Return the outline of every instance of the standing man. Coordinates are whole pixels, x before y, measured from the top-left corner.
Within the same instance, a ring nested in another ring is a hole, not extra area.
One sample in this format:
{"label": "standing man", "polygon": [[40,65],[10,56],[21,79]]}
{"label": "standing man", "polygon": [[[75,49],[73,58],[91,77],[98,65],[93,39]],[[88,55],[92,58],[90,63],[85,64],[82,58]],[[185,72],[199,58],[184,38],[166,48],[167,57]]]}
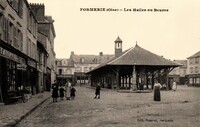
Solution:
{"label": "standing man", "polygon": [[100,87],[100,83],[98,83],[96,89],[95,95],[94,99],[97,99],[95,98],[100,99],[100,92],[101,88]]}
{"label": "standing man", "polygon": [[52,87],[53,91],[52,89],[52,94],[53,102],[57,102],[58,94],[58,85],[56,80],[55,79],[53,85],[52,83]]}

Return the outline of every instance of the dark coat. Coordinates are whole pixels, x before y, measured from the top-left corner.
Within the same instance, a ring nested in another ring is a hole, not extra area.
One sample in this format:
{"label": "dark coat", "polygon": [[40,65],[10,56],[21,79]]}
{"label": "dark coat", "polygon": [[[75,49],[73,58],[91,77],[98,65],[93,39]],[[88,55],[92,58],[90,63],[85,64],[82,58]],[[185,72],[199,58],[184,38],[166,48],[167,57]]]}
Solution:
{"label": "dark coat", "polygon": [[59,89],[60,97],[64,97],[64,91],[65,91],[63,87],[62,87]]}
{"label": "dark coat", "polygon": [[154,101],[161,101],[160,88],[161,87],[155,86],[154,89]]}
{"label": "dark coat", "polygon": [[76,88],[75,90],[75,88],[71,88],[71,96],[74,97],[75,97]]}
{"label": "dark coat", "polygon": [[53,88],[52,93],[52,98],[58,98],[58,86],[55,82],[53,85],[52,83],[52,90]]}
{"label": "dark coat", "polygon": [[100,94],[100,90],[101,90],[100,86],[98,86],[97,85],[95,94],[98,95]]}

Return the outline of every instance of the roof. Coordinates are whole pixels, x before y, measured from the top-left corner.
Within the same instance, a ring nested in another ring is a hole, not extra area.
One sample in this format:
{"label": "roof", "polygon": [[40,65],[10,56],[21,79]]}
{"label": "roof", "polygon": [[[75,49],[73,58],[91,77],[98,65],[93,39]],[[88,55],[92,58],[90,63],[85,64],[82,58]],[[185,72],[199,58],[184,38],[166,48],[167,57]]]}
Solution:
{"label": "roof", "polygon": [[122,41],[119,37],[119,35],[115,41],[116,42],[122,42]]}
{"label": "roof", "polygon": [[137,65],[154,66],[169,66],[176,67],[181,65],[181,64],[174,62],[164,58],[161,56],[155,54],[142,48],[136,44],[135,47],[133,47],[123,52],[120,56],[116,57],[114,57],[108,61],[100,65],[96,68],[95,67],[92,71],[102,67],[104,66],[111,65]]}
{"label": "roof", "polygon": [[174,62],[175,62],[182,65],[181,67],[185,67],[186,69],[187,65],[187,60],[174,60]]}
{"label": "roof", "polygon": [[198,51],[198,52],[191,56],[186,59],[188,59],[198,57],[200,57],[200,51]]}
{"label": "roof", "polygon": [[71,55],[71,57],[74,63],[80,63],[85,64],[83,63],[88,64],[98,64],[103,63],[108,60],[115,55],[104,54],[102,55],[79,55],[73,54],[75,55]]}
{"label": "roof", "polygon": [[[57,66],[62,66],[73,67],[74,65],[73,61],[71,59],[61,58],[56,58],[56,60],[54,61],[59,62],[63,62],[63,63],[59,63],[59,65],[57,62]],[[64,61],[66,62],[64,63],[63,60]]]}

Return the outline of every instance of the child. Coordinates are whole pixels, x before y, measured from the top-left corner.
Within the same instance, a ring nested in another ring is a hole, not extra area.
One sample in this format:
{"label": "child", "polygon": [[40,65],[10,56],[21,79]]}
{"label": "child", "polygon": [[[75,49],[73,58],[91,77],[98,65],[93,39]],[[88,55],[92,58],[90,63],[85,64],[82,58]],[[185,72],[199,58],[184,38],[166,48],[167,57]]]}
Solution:
{"label": "child", "polygon": [[65,90],[63,86],[61,86],[59,90],[60,96],[60,100],[62,101],[64,96],[64,92]]}
{"label": "child", "polygon": [[75,98],[75,94],[76,90],[72,85],[71,92],[71,99],[73,100]]}

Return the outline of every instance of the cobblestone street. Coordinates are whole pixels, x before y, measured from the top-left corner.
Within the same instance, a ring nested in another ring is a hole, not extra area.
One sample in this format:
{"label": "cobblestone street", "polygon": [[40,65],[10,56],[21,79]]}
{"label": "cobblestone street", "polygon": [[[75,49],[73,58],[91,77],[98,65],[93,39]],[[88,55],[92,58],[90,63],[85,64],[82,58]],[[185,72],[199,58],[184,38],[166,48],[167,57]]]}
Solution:
{"label": "cobblestone street", "polygon": [[19,127],[57,127],[65,127],[63,126],[72,127],[134,127],[156,127],[154,126],[163,127],[163,126],[170,127],[196,127],[200,126],[200,98],[199,100],[200,93],[200,89],[198,88],[183,86],[178,86],[177,91],[161,91],[161,102],[153,102],[153,92],[147,93],[120,93],[116,91],[112,90],[104,89],[101,90],[101,99],[93,99],[94,95],[94,89],[84,86],[80,87],[76,86],[77,91],[75,100],[68,100],[60,101],[56,103],[52,103],[52,98],[47,101],[17,125]]}

